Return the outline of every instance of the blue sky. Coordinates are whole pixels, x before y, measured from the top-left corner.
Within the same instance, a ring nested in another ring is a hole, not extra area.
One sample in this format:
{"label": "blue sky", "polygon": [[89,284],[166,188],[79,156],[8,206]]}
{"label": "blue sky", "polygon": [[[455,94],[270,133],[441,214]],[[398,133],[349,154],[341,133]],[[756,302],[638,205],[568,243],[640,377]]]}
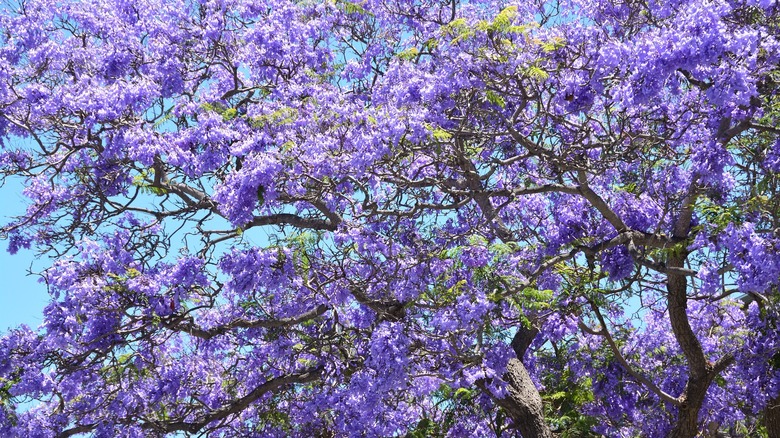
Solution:
{"label": "blue sky", "polygon": [[[13,256],[7,252],[7,242],[0,240],[0,333],[20,324],[25,324],[35,327],[41,323],[43,309],[47,303],[49,298],[45,285],[39,282],[37,277],[26,275],[31,268],[35,270],[39,270],[46,266],[46,260],[37,260],[33,251],[23,249]],[[21,194],[23,187],[22,182],[18,181],[8,181],[0,189],[0,223],[5,224],[10,216],[24,212],[25,202]]]}

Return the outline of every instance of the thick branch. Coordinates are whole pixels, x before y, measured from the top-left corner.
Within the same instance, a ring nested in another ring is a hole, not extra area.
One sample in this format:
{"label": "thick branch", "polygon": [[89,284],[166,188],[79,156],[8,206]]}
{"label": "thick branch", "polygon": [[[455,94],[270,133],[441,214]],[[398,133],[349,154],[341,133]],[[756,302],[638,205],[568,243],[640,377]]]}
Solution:
{"label": "thick branch", "polygon": [[299,228],[319,230],[335,231],[337,225],[333,222],[315,218],[307,218],[288,213],[280,213],[272,215],[254,217],[252,221],[247,224],[245,228],[249,228],[257,226],[270,225],[291,225]]}
{"label": "thick branch", "polygon": [[[622,232],[610,239],[591,246],[581,245],[576,246],[565,253],[556,256],[549,259],[543,263],[532,273],[528,276],[529,280],[529,284],[542,273],[547,269],[552,267],[559,263],[569,260],[581,252],[587,256],[592,257],[607,249],[626,244],[633,244],[647,247],[658,248],[667,248],[674,242],[669,238],[662,234],[652,234],[630,229]],[[695,275],[695,271],[679,268],[672,268],[672,271],[680,273],[684,275]],[[668,271],[668,267],[659,267],[664,272]]]}
{"label": "thick branch", "polygon": [[[673,438],[693,438],[698,432],[699,414],[709,387],[716,374],[705,356],[700,342],[690,324],[687,312],[687,279],[685,275],[669,271],[667,275],[668,309],[671,326],[676,339],[682,350],[689,368],[689,374],[684,391],[680,398],[681,402],[674,427],[669,436]],[[674,227],[673,237],[680,240],[685,240],[690,232],[693,209],[697,193],[697,188],[694,181],[689,189],[689,193],[684,200]],[[683,268],[688,254],[688,250],[684,247],[670,253],[667,260],[667,267],[674,268]]]}
{"label": "thick branch", "polygon": [[580,195],[580,191],[578,188],[559,184],[545,184],[542,185],[510,189],[498,190],[494,190],[487,193],[493,196],[499,196],[512,197],[542,193],[564,193],[576,195]]}
{"label": "thick branch", "polygon": [[[553,434],[544,420],[543,406],[541,398],[527,370],[520,360],[514,358],[509,361],[504,378],[508,383],[507,396],[503,398],[495,398],[497,404],[502,407],[513,420],[514,425],[518,430],[523,438],[552,438]],[[485,381],[480,381],[477,385],[487,394],[492,394]]]}
{"label": "thick branch", "polygon": [[354,298],[360,303],[368,307],[377,313],[379,320],[385,320],[396,321],[403,317],[405,313],[405,303],[395,299],[385,300],[377,300],[369,297],[358,287],[354,287],[350,289],[350,291]]}
{"label": "thick branch", "polygon": [[[687,250],[683,248],[669,254],[667,262],[667,288],[669,303],[669,312],[672,329],[689,365],[692,379],[702,378],[707,372],[707,361],[700,343],[689,323],[687,312],[687,280],[685,275],[669,269],[684,269],[684,264],[687,257]],[[692,185],[689,194],[685,199],[674,227],[674,237],[681,240],[685,239],[689,233],[696,195],[696,186]]]}
{"label": "thick branch", "polygon": [[642,254],[636,246],[634,241],[630,241],[628,245],[629,252],[636,261],[638,263],[642,266],[646,267],[658,272],[666,274],[673,273],[686,276],[696,276],[697,271],[689,269],[677,267],[669,267],[666,263],[649,260]]}
{"label": "thick branch", "polygon": [[328,208],[326,204],[322,200],[317,199],[313,200],[308,201],[326,217],[329,221],[333,229],[331,230],[335,230],[337,226],[341,223],[343,219],[339,214],[334,212]]}
{"label": "thick branch", "polygon": [[478,205],[483,215],[488,223],[494,226],[497,236],[504,242],[508,242],[513,240],[512,233],[498,216],[498,213],[492,205],[490,197],[484,188],[478,172],[473,163],[463,154],[464,148],[461,139],[456,138],[457,151],[459,163],[466,179],[468,189],[471,191],[471,195]]}
{"label": "thick branch", "polygon": [[[328,217],[329,220],[325,220],[316,218],[308,218],[288,213],[282,213],[263,216],[257,216],[244,227],[248,229],[255,226],[272,225],[289,225],[305,229],[335,231],[342,218],[339,215],[328,210],[323,203],[315,201],[310,201],[316,208]],[[216,214],[222,216],[215,202],[209,198],[207,194],[186,184],[167,182],[162,184],[162,187],[175,194],[191,206],[199,204]]]}
{"label": "thick branch", "polygon": [[527,328],[521,325],[512,340],[511,345],[518,359],[522,361],[526,351],[528,349],[539,332],[539,328],[533,327]]}
{"label": "thick branch", "polygon": [[580,184],[579,191],[590,203],[594,207],[598,210],[605,219],[613,225],[616,230],[620,232],[625,230],[628,228],[619,216],[613,211],[611,209],[603,199],[589,187],[587,180],[586,173],[581,170],[577,172],[578,183]]}
{"label": "thick branch", "polygon": [[[585,331],[589,333],[596,334],[604,337],[617,360],[626,371],[636,380],[658,396],[664,401],[672,404],[676,406],[680,406],[681,400],[670,395],[657,386],[649,379],[637,371],[630,365],[622,354],[608,330],[605,320],[597,306],[592,306],[595,314],[602,328],[597,331],[590,329]],[[580,322],[580,327],[586,327],[584,323]]]}
{"label": "thick branch", "polygon": [[288,385],[308,383],[318,380],[322,374],[323,368],[320,367],[302,372],[287,375],[271,379],[260,385],[246,395],[233,402],[213,411],[202,417],[199,421],[189,422],[184,421],[168,422],[149,422],[141,424],[143,428],[170,432],[183,431],[191,433],[196,433],[210,423],[227,418],[229,416],[240,413],[265,394],[271,392]]}
{"label": "thick branch", "polygon": [[296,316],[278,319],[252,320],[238,319],[227,324],[208,329],[203,329],[194,324],[191,318],[186,321],[170,324],[170,328],[185,332],[202,339],[207,340],[226,333],[237,328],[281,328],[293,326],[320,316],[330,309],[325,305],[320,305],[309,311]]}
{"label": "thick branch", "polygon": [[768,401],[768,403],[764,411],[764,426],[766,427],[768,438],[780,438],[780,395]]}
{"label": "thick branch", "polygon": [[67,438],[75,435],[87,433],[93,430],[97,425],[79,425],[61,432],[56,436],[59,438]]}

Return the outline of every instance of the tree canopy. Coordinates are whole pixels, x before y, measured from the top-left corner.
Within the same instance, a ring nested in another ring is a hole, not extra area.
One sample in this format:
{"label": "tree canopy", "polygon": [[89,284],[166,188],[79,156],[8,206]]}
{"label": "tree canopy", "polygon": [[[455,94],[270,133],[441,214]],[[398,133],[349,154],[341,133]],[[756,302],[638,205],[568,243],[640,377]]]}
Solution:
{"label": "tree canopy", "polygon": [[54,261],[41,275],[52,297],[40,328],[18,327],[0,337],[0,435],[25,437],[112,436],[428,436],[575,437],[598,436],[780,436],[780,337],[777,330],[780,274],[780,73],[779,8],[774,0],[321,0],[6,0],[0,12],[0,175],[25,181],[26,212],[0,229],[11,253],[26,247]]}

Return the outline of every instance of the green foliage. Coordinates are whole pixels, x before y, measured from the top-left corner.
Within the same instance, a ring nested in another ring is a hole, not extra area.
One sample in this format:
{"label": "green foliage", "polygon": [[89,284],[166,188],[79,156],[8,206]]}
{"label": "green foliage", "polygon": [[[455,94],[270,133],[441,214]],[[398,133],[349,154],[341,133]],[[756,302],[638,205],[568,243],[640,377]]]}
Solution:
{"label": "green foliage", "polygon": [[0,377],[0,407],[10,402],[13,397],[11,393],[13,386],[20,382],[20,378],[4,378]]}
{"label": "green foliage", "polygon": [[289,415],[287,413],[277,410],[269,410],[260,413],[258,417],[260,424],[258,425],[260,430],[262,430],[262,426],[269,426],[275,429],[279,429],[287,431],[292,431],[292,426]]}
{"label": "green foliage", "polygon": [[157,130],[170,120],[174,119],[175,116],[171,110],[167,110],[153,125],[153,129]]}
{"label": "green foliage", "polygon": [[543,51],[548,53],[553,52],[562,48],[566,46],[566,41],[564,38],[555,36],[551,39],[547,41],[536,40],[537,43]]}
{"label": "green foliage", "polygon": [[489,102],[502,108],[506,107],[506,103],[502,96],[501,96],[497,93],[491,90],[487,90],[486,93],[486,98]]}
{"label": "green foliage", "polygon": [[542,82],[546,81],[549,77],[549,73],[540,67],[536,65],[531,65],[523,70],[523,75],[537,82]]}
{"label": "green foliage", "polygon": [[443,429],[442,425],[429,418],[423,418],[407,433],[406,438],[424,438],[441,437],[445,436],[445,431]]}
{"label": "green foliage", "polygon": [[592,382],[590,378],[575,380],[571,372],[567,369],[557,378],[548,378],[545,382],[548,391],[541,393],[545,408],[545,416],[550,420],[552,429],[556,431],[561,438],[573,438],[598,437],[591,429],[598,424],[594,418],[581,414],[583,405],[593,401]]}
{"label": "green foliage", "polygon": [[412,61],[416,59],[419,56],[420,52],[416,47],[411,47],[401,52],[397,55],[400,59],[408,61]]}
{"label": "green foliage", "polygon": [[459,42],[467,40],[475,35],[475,30],[469,26],[466,20],[462,18],[458,18],[448,23],[442,27],[442,34],[451,38],[451,44],[458,44]]}
{"label": "green foliage", "polygon": [[279,251],[277,266],[281,266],[287,263],[285,253],[281,248],[289,248],[292,252],[292,261],[295,271],[303,278],[305,282],[308,282],[311,268],[312,255],[316,249],[321,237],[321,233],[313,231],[304,231],[285,238],[277,240],[274,245]]}
{"label": "green foliage", "polygon": [[223,120],[225,121],[229,121],[233,119],[237,116],[238,112],[236,108],[227,108],[222,114]]}
{"label": "green foliage", "polygon": [[431,51],[437,48],[439,44],[438,40],[434,38],[430,38],[424,42],[423,45],[423,49],[429,51]]}
{"label": "green foliage", "polygon": [[344,0],[336,0],[337,7],[345,13],[352,15],[352,14],[365,16],[369,17],[375,15],[364,8],[361,4]]}
{"label": "green foliage", "polygon": [[439,305],[449,305],[455,302],[459,296],[463,294],[466,289],[467,282],[464,280],[460,280],[450,287],[443,286],[442,284],[438,283],[429,288],[421,297]]}
{"label": "green foliage", "polygon": [[741,217],[742,215],[740,206],[725,206],[719,205],[713,202],[708,198],[702,198],[697,206],[697,210],[705,219],[708,224],[715,226],[718,231],[720,231],[730,224],[738,224],[742,222]]}
{"label": "green foliage", "polygon": [[435,127],[428,125],[427,127],[430,131],[433,138],[437,141],[444,142],[452,138],[452,134],[445,130],[441,128]]}
{"label": "green foliage", "polygon": [[512,24],[518,16],[517,6],[510,6],[505,8],[494,18],[492,22],[485,21],[481,21],[476,24],[477,30],[498,33],[525,33],[528,31],[528,27],[524,26],[516,26]]}
{"label": "green foliage", "polygon": [[[535,23],[524,25],[515,25],[514,23],[518,17],[518,10],[517,6],[508,6],[498,13],[492,21],[486,20],[481,20],[477,22],[472,26],[463,18],[453,20],[442,27],[442,34],[452,38],[452,44],[457,44],[473,37],[479,32],[485,32],[489,34],[509,35],[513,34],[526,35],[534,28],[539,26]],[[560,44],[556,39],[555,44]]]}
{"label": "green foliage", "polygon": [[[133,178],[132,185],[138,188],[141,193],[150,195],[163,196],[168,194],[168,190],[163,187],[158,186],[151,184],[149,172],[144,171],[137,175]],[[152,168],[152,174],[154,171]]]}
{"label": "green foliage", "polygon": [[289,107],[282,107],[268,114],[252,118],[251,121],[252,126],[256,128],[260,128],[271,125],[272,126],[280,126],[290,124],[294,122],[298,119],[299,114],[297,109]]}
{"label": "green foliage", "polygon": [[513,304],[518,306],[523,305],[526,309],[535,310],[540,310],[549,309],[553,304],[553,290],[540,290],[532,287],[528,287],[523,289],[520,293],[513,296]]}
{"label": "green foliage", "polygon": [[200,108],[207,112],[214,112],[221,116],[224,121],[229,121],[235,118],[238,114],[238,110],[235,108],[229,108],[222,104],[217,102],[213,103],[203,103]]}
{"label": "green foliage", "polygon": [[139,369],[135,364],[133,360],[136,355],[133,353],[126,353],[120,355],[108,364],[101,368],[100,373],[107,382],[112,383],[118,383],[125,379],[136,380],[150,377],[152,374],[149,369],[141,368]]}

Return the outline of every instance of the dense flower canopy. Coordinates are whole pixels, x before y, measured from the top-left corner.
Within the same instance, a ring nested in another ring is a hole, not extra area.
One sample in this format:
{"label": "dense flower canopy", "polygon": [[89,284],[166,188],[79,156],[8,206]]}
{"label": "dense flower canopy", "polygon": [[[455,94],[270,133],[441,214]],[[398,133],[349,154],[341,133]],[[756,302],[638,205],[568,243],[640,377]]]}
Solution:
{"label": "dense flower canopy", "polygon": [[780,40],[780,9],[774,0],[693,0],[689,1],[545,0],[9,0],[0,11],[0,171],[4,178],[24,178],[28,209],[1,229],[12,253],[29,247],[56,260],[42,275],[52,297],[40,328],[19,327],[0,337],[0,435],[25,437],[112,436],[525,436],[696,436],[698,432],[780,436],[780,337],[777,332],[780,272]]}

